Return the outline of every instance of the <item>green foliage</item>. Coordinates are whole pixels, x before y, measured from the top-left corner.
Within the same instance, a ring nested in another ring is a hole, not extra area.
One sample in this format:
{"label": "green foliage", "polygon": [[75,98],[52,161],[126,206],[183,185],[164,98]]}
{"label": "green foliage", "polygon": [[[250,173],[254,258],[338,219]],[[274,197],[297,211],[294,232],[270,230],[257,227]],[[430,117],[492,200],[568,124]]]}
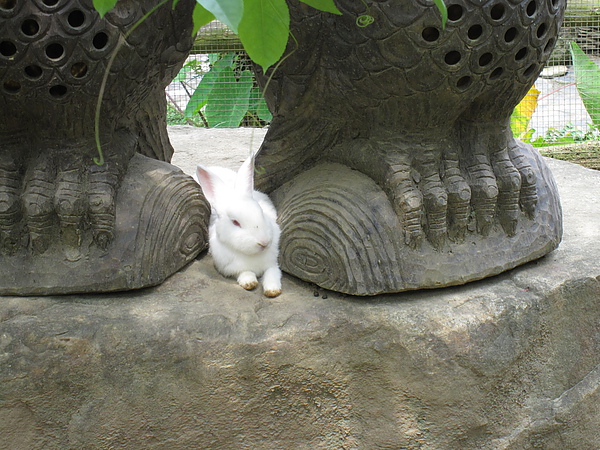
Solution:
{"label": "green foliage", "polygon": [[194,26],[193,28],[192,35],[195,36],[201,27],[207,24],[213,20],[215,20],[215,16],[203,7],[200,3],[196,3],[193,13],[193,22]]}
{"label": "green foliage", "polygon": [[253,83],[253,77],[251,71],[247,70],[242,71],[239,77],[236,77],[232,67],[228,66],[219,72],[218,76],[209,95],[204,114],[209,126],[216,127],[230,128],[239,126],[249,106],[250,91]]}
{"label": "green foliage", "polygon": [[600,69],[580,48],[575,42],[571,42],[570,49],[574,66],[577,89],[587,111],[591,118],[593,123],[596,127],[600,127]]}
{"label": "green foliage", "polygon": [[99,14],[101,18],[109,11],[114,7],[117,2],[117,0],[93,0],[93,5],[96,10]]}
{"label": "green foliage", "polygon": [[331,13],[341,15],[341,13],[335,5],[333,0],[299,0],[304,3],[314,8],[322,11]]}
{"label": "green foliage", "polygon": [[248,64],[241,60],[239,55],[235,53],[228,53],[220,55],[211,54],[212,63],[209,71],[204,73],[196,61],[192,61],[184,66],[175,81],[182,81],[191,73],[202,78],[189,100],[184,115],[189,118],[197,118],[200,114],[206,126],[211,127],[239,127],[243,120],[251,122],[255,125],[260,125],[264,122],[269,122],[272,118],[260,91],[254,84],[254,79]]}
{"label": "green foliage", "polygon": [[[281,59],[286,48],[290,32],[289,27],[290,19],[288,6],[285,0],[197,0],[220,21],[229,26],[234,32],[238,34],[244,48],[252,60],[262,67],[264,71]],[[335,14],[341,14],[332,0],[300,0],[316,9]],[[209,8],[208,3],[213,3],[215,7]],[[244,7],[235,4],[242,1]],[[236,20],[240,17],[239,21],[231,20],[234,15]]]}
{"label": "green foliage", "polygon": [[199,4],[212,14],[220,21],[226,25],[237,34],[238,32],[238,27],[244,14],[244,9],[245,0],[196,0],[198,4]]}
{"label": "green foliage", "polygon": [[442,28],[444,29],[448,18],[448,14],[446,6],[443,0],[434,0],[434,2],[440,12],[442,21]]}
{"label": "green foliage", "polygon": [[[221,21],[239,35],[241,42],[251,59],[261,66],[265,72],[271,66],[281,59],[285,50],[290,33],[289,28],[289,11],[285,0],[196,0],[196,5],[193,12],[194,28],[194,35],[200,27],[215,19]],[[341,14],[333,0],[299,0],[315,9],[334,14]],[[115,6],[118,0],[93,0],[94,8],[103,16]],[[433,0],[441,15],[442,27],[446,27],[447,11],[443,0]],[[367,21],[361,21],[357,19],[358,26],[368,26],[373,20],[372,16],[364,15]],[[176,7],[180,0],[172,0],[172,8]]]}
{"label": "green foliage", "polygon": [[533,85],[523,99],[521,101],[515,108],[510,118],[510,124],[514,135],[522,140],[530,139],[533,134],[533,130],[529,129],[529,124],[538,103],[538,99],[540,91]]}
{"label": "green foliage", "polygon": [[549,128],[544,136],[533,139],[534,129],[528,128],[529,122],[537,105],[539,92],[533,87],[516,108],[511,117],[511,127],[514,135],[523,141],[538,147],[573,144],[600,139],[600,69],[580,48],[575,42],[571,42],[570,47],[575,75],[577,89],[585,108],[592,120],[589,131],[585,132],[580,130],[571,124],[559,129]]}
{"label": "green foliage", "polygon": [[566,145],[585,142],[598,140],[600,137],[600,130],[593,124],[588,124],[590,128],[587,132],[582,131],[571,124],[569,124],[559,129],[553,128],[548,129],[543,137],[539,137],[532,140],[531,137],[535,130],[530,130],[529,139],[526,138],[522,140],[531,144],[535,147],[544,147],[560,145]]}
{"label": "green foliage", "polygon": [[167,125],[183,125],[188,124],[188,119],[174,106],[170,103],[167,103]]}
{"label": "green foliage", "polygon": [[286,48],[289,35],[289,27],[290,19],[288,7],[284,0],[245,0],[247,8],[239,28],[239,37],[251,59],[265,70],[281,58]]}

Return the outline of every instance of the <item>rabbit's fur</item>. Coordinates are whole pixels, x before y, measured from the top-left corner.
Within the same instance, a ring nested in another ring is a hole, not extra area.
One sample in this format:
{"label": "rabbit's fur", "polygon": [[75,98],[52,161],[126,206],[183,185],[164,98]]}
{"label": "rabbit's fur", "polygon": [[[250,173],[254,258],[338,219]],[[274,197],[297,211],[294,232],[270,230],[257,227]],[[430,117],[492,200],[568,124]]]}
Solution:
{"label": "rabbit's fur", "polygon": [[237,172],[221,167],[207,167],[197,165],[196,179],[201,186],[204,194],[211,205],[211,214],[209,228],[209,247],[216,269],[226,277],[236,277],[239,285],[248,290],[256,288],[258,284],[257,277],[262,276],[263,291],[266,296],[275,297],[281,293],[281,272],[278,265],[278,257],[280,229],[277,223],[277,215],[275,207],[266,194],[254,190],[254,155],[250,155]]}

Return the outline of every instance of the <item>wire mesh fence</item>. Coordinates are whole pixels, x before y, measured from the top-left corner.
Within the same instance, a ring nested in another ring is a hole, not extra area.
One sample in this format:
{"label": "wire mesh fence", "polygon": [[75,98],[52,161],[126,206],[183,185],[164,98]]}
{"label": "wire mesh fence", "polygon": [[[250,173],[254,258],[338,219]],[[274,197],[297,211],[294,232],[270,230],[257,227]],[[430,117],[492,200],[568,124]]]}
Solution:
{"label": "wire mesh fence", "polygon": [[[575,141],[600,139],[600,60],[600,0],[569,0],[561,32],[553,53],[524,103],[527,103],[521,123],[515,120],[513,130],[521,139],[542,145],[552,143],[567,143]],[[218,22],[212,22],[201,29],[191,54],[179,75],[168,87],[166,91],[169,107],[169,123],[188,123],[196,126],[211,127],[266,126],[271,117],[254,78],[250,62],[235,34]],[[579,48],[581,52],[574,60],[572,56]]]}

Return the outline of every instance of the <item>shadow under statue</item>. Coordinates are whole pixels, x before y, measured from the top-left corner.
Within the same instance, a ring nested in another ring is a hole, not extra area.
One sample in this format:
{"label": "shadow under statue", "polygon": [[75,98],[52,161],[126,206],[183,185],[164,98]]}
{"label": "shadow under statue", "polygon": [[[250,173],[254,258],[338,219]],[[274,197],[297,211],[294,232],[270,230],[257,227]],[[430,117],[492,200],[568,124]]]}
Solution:
{"label": "shadow under statue", "polygon": [[[156,285],[191,261],[207,244],[207,222],[210,211],[200,189],[193,180],[169,164],[173,151],[167,136],[164,88],[180,69],[192,45],[192,0],[181,1],[174,11],[169,4],[158,9],[125,39],[126,33],[156,2],[122,0],[101,20],[90,1],[33,0],[29,1],[0,1],[0,280],[0,294],[27,295],[114,291]],[[99,165],[93,163],[97,153],[94,128],[95,110],[105,74],[106,84],[100,112],[100,136],[105,162]],[[119,50],[108,73],[109,61],[118,45]]]}
{"label": "shadow under statue", "polygon": [[[343,15],[321,13],[301,3],[290,2],[294,40],[289,40],[288,55],[277,68],[262,76],[266,99],[274,117],[256,161],[261,170],[257,187],[271,194],[278,209],[282,230],[280,265],[287,272],[328,289],[359,296],[460,284],[496,274],[542,256],[558,247],[562,234],[561,209],[556,186],[549,170],[537,150],[513,138],[509,115],[533,84],[554,47],[565,8],[565,0],[508,0],[476,2],[465,0],[448,1],[448,23],[443,29],[439,12],[431,1],[361,2],[342,0],[336,2]],[[371,24],[361,23],[361,16],[373,19]]]}

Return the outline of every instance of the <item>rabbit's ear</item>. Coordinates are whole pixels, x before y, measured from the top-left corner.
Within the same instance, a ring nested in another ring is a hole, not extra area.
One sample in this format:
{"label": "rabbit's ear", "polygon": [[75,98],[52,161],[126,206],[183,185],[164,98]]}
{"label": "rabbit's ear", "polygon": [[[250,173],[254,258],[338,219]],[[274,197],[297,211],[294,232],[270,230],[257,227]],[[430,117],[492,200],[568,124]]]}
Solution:
{"label": "rabbit's ear", "polygon": [[204,195],[209,202],[214,206],[216,203],[216,192],[219,186],[223,184],[222,180],[215,174],[208,169],[198,164],[197,169],[197,178],[202,188]]}
{"label": "rabbit's ear", "polygon": [[251,197],[254,189],[254,154],[251,154],[244,162],[237,172],[235,183],[235,190]]}

